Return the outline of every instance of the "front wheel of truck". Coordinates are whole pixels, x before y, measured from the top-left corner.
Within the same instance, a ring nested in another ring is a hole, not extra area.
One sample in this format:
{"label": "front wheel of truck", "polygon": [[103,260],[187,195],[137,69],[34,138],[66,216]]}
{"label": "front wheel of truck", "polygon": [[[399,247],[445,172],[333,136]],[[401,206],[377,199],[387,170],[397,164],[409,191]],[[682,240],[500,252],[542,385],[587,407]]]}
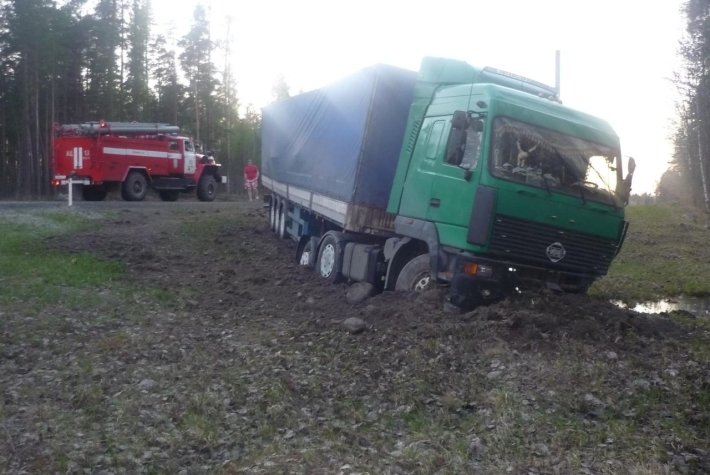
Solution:
{"label": "front wheel of truck", "polygon": [[433,284],[433,280],[431,275],[430,258],[429,254],[422,254],[409,261],[402,269],[396,281],[395,288],[396,291],[409,291],[420,292],[430,288]]}
{"label": "front wheel of truck", "polygon": [[210,202],[214,200],[216,196],[217,190],[217,185],[214,175],[203,175],[200,179],[197,188],[197,196],[200,201]]}

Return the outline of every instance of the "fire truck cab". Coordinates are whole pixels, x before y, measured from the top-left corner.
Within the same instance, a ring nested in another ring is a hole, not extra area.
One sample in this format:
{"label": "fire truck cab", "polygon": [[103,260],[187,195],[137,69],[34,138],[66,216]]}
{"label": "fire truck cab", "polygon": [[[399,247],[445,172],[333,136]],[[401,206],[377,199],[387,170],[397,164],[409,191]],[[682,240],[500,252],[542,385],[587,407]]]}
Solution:
{"label": "fire truck cab", "polygon": [[220,174],[220,165],[216,163],[211,153],[199,154],[190,138],[179,135],[179,127],[166,124],[106,122],[88,122],[88,123],[57,126],[55,130],[53,164],[54,178],[51,183],[56,186],[69,183],[81,185],[82,195],[86,201],[102,201],[112,189],[120,189],[123,199],[127,201],[140,201],[144,199],[149,188],[156,190],[163,201],[176,201],[181,192],[196,190],[198,199],[212,202],[216,196],[218,183],[226,183],[226,178]]}

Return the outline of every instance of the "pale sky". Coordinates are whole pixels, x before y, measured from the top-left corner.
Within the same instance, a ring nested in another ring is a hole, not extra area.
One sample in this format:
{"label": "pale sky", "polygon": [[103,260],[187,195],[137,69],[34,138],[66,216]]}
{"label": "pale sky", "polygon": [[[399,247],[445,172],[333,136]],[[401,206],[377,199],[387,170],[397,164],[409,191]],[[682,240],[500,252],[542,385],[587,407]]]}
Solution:
{"label": "pale sky", "polygon": [[[232,64],[240,102],[260,108],[269,103],[274,79],[282,73],[293,94],[314,89],[372,64],[385,63],[417,71],[422,56],[437,56],[463,60],[478,67],[491,66],[555,85],[555,50],[561,50],[561,99],[566,105],[603,118],[613,126],[621,140],[622,154],[635,157],[637,165],[633,189],[635,193],[653,192],[673,153],[670,138],[674,127],[676,92],[671,79],[680,66],[676,51],[685,26],[681,8],[684,1],[598,0],[594,2],[567,0],[438,0],[434,1],[372,0],[345,1],[331,0],[201,0],[209,9],[214,39],[224,38],[228,16],[232,18]],[[171,1],[151,0],[156,28],[172,27],[174,36],[181,37],[189,29],[196,0]]]}

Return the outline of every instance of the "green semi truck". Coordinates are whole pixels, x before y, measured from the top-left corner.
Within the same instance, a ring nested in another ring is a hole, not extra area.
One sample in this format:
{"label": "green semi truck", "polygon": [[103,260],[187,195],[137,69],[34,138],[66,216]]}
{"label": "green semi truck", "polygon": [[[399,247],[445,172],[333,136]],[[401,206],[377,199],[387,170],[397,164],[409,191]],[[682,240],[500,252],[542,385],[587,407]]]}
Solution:
{"label": "green semi truck", "polygon": [[623,217],[635,165],[631,158],[625,177],[618,138],[607,122],[561,105],[553,88],[525,78],[490,68],[479,69],[461,61],[425,57],[418,74],[382,64],[368,68],[321,89],[267,106],[262,113],[262,184],[269,190],[270,226],[279,237],[297,240],[297,261],[315,269],[325,281],[367,281],[380,290],[421,290],[436,282],[449,284],[449,303],[461,308],[472,308],[518,290],[542,285],[569,292],[582,292],[606,271],[622,245],[628,224]]}

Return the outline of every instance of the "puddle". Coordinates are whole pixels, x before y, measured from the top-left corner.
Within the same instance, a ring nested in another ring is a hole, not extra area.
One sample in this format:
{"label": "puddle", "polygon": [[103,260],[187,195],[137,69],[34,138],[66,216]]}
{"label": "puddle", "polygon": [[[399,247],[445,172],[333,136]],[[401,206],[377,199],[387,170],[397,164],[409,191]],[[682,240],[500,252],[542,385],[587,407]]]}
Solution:
{"label": "puddle", "polygon": [[[686,311],[698,317],[710,317],[710,297],[677,297],[677,298],[638,303],[632,310],[641,313],[657,313],[670,312],[678,310],[682,311]],[[613,304],[623,308],[632,308],[622,302],[618,301],[612,301]]]}

